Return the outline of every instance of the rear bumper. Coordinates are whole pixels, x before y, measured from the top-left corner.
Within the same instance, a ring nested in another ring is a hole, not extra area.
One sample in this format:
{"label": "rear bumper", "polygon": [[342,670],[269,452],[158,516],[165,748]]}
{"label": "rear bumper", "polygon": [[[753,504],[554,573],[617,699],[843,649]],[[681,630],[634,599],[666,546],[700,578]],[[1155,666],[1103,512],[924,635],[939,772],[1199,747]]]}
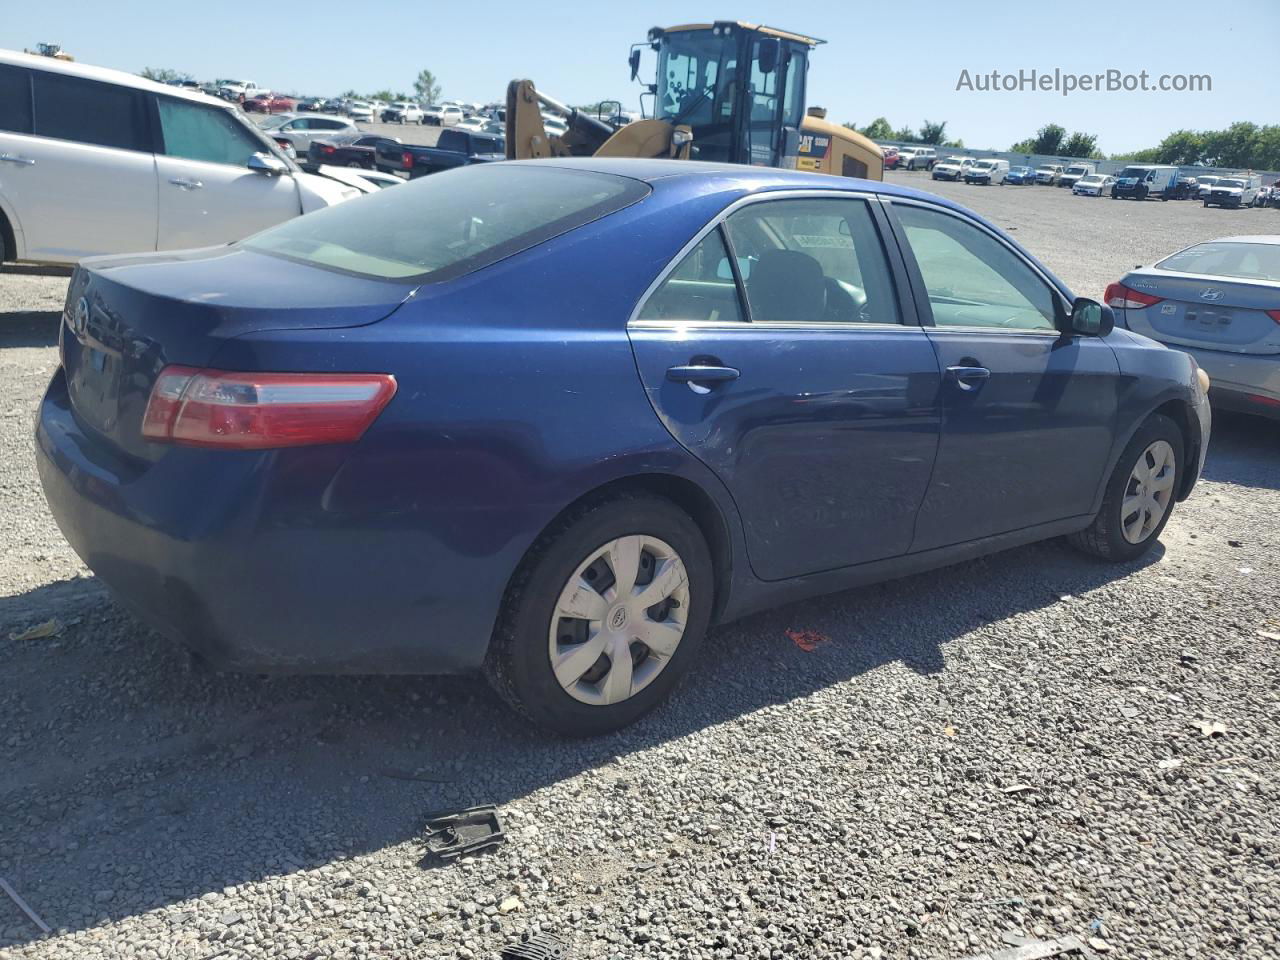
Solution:
{"label": "rear bumper", "polygon": [[1221,408],[1246,412],[1280,419],[1280,355],[1259,356],[1177,346],[1175,348],[1191,354],[1210,377],[1210,402]]}
{"label": "rear bumper", "polygon": [[42,402],[36,432],[36,464],[50,510],[72,548],[120,600],[150,626],[189,647],[221,669],[281,673],[453,673],[477,669],[483,659],[506,577],[493,556],[483,568],[407,518],[392,519],[360,508],[341,492],[350,450],[316,447],[285,451],[216,451],[177,447],[146,467],[125,460],[80,424],[70,407],[64,374],[59,369]]}

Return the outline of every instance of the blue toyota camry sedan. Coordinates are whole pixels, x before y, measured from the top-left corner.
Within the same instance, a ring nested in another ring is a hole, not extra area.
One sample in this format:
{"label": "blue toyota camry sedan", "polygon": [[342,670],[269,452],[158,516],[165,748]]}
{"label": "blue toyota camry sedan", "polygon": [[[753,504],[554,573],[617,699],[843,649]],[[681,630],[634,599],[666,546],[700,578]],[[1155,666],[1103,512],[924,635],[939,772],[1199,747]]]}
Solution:
{"label": "blue toyota camry sedan", "polygon": [[1049,270],[983,219],[936,196],[885,184],[770,169],[682,162],[582,159],[471,166],[290,221],[227,247],[85,261],[71,278],[60,336],[61,361],[41,405],[36,437],[40,475],[52,512],[72,547],[125,604],[223,669],[295,672],[425,673],[483,671],[503,697],[536,723],[571,736],[614,730],[656,706],[696,660],[709,626],[771,605],[893,577],[1058,535],[1105,559],[1127,561],[1149,549],[1198,478],[1208,437],[1207,379],[1189,356],[1114,326],[1110,307],[1075,298]]}

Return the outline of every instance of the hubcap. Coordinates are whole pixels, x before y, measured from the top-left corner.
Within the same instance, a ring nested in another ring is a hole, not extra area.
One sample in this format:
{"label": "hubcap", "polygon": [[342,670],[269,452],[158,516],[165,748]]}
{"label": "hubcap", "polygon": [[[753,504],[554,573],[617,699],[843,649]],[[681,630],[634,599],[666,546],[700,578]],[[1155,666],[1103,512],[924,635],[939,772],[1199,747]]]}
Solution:
{"label": "hubcap", "polygon": [[617,538],[596,549],[579,566],[562,590],[551,619],[549,638],[550,665],[561,687],[576,700],[593,705],[610,705],[630,698],[652,683],[673,657],[685,631],[689,602],[687,571],[676,551],[662,540],[641,534]]}
{"label": "hubcap", "polygon": [[1174,491],[1176,464],[1173,449],[1167,441],[1157,439],[1137,459],[1127,483],[1121,506],[1121,526],[1123,535],[1128,542],[1135,544],[1145,541],[1159,525],[1168,509]]}

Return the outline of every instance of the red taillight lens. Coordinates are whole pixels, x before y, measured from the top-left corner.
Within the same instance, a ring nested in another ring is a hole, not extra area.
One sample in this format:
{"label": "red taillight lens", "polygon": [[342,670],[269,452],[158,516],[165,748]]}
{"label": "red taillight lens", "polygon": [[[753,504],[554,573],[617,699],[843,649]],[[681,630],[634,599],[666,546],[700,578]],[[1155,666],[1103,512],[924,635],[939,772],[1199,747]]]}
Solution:
{"label": "red taillight lens", "polygon": [[331,155],[336,153],[336,147],[329,145],[321,145],[321,152],[326,155]]}
{"label": "red taillight lens", "polygon": [[407,151],[402,154],[402,165],[404,169],[411,170],[413,166],[413,155]]}
{"label": "red taillight lens", "polygon": [[1163,298],[1135,291],[1119,283],[1111,283],[1106,289],[1103,301],[1114,309],[1139,309],[1161,302]]}
{"label": "red taillight lens", "polygon": [[240,449],[255,449],[354,442],[360,438],[396,392],[396,380],[389,374],[240,373],[172,366],[164,368],[154,385],[143,419],[142,434],[152,441]]}
{"label": "red taillight lens", "polygon": [[1275,322],[1280,325],[1280,309],[1275,310],[1270,310],[1266,311],[1267,315]]}

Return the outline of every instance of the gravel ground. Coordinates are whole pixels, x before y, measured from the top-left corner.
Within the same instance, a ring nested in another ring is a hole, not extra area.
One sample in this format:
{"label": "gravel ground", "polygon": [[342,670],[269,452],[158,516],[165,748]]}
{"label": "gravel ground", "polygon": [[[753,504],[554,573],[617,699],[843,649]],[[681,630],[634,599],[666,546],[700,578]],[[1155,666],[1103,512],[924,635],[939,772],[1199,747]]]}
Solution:
{"label": "gravel ground", "polygon": [[[1055,542],[764,614],[716,631],[698,668],[671,703],[627,732],[587,743],[546,739],[514,720],[477,679],[227,677],[194,671],[180,652],[113,606],[62,541],[45,510],[31,460],[30,418],[55,360],[56,319],[66,276],[10,268],[0,275],[0,652],[0,872],[55,930],[46,937],[0,893],[0,958],[496,957],[503,944],[537,929],[563,937],[577,958],[961,957],[1004,946],[1008,937],[1091,936],[1100,956],[1152,958],[1280,957],[1280,608],[1280,427],[1246,418],[1218,418],[1204,480],[1144,563],[1118,567],[1093,563]],[[1129,266],[1197,240],[1280,222],[1275,211],[1207,211],[1192,203],[1110,203],[1043,188],[939,186],[1018,235],[1081,293],[1095,293]],[[448,866],[425,861],[419,833],[426,810],[499,803],[510,839],[499,850]],[[13,640],[11,634],[56,616],[56,636]],[[812,630],[830,639],[806,652],[785,631]]]}

